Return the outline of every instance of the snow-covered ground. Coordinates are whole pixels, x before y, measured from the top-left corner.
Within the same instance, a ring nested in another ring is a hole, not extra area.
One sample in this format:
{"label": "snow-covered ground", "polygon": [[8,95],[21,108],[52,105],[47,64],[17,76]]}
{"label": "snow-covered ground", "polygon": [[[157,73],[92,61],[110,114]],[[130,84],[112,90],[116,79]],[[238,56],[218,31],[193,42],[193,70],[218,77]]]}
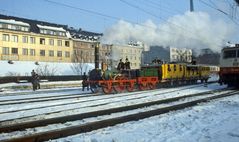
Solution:
{"label": "snow-covered ground", "polygon": [[[115,126],[97,130],[92,132],[71,136],[51,141],[64,142],[68,141],[75,142],[142,142],[175,142],[173,141],[182,142],[194,141],[197,142],[215,142],[213,141],[222,142],[239,142],[239,94],[237,95],[212,101],[208,103],[203,103],[191,108],[186,109],[144,119],[139,121],[135,121],[117,125]],[[80,102],[76,104],[74,104],[68,106],[77,109],[74,111],[62,112],[59,116],[69,115],[98,110],[102,108],[109,108],[113,106],[119,106],[141,102],[145,102],[159,99],[172,97],[189,94],[207,91],[227,87],[216,84],[211,84],[206,87],[198,87],[178,92],[165,93],[178,89],[176,88],[160,89],[156,92],[162,94],[156,96],[152,93],[148,92],[139,95],[140,97],[147,96],[147,98],[127,101],[119,101],[123,98],[107,99],[110,96],[122,96],[125,94],[119,94],[100,96],[100,95],[93,97],[95,99],[102,99],[99,101],[83,102],[91,98],[71,99],[65,99],[57,101],[50,101],[38,103],[19,104],[8,106],[2,106],[0,112],[15,110],[19,109],[19,116],[30,115],[35,115],[45,113],[38,109],[34,109],[25,112],[21,112],[21,107],[26,109],[42,106],[47,106],[72,102],[73,103]],[[8,100],[10,99],[15,100],[19,99],[45,96],[53,96],[57,94],[61,96],[72,94],[82,94],[81,88],[78,86],[78,90],[70,90],[72,88],[55,88],[55,92],[45,92],[39,94],[38,91],[34,92],[29,90],[26,92],[31,93],[26,95],[17,95],[20,92],[25,92],[19,90],[15,91],[16,95],[2,95],[0,100]],[[34,128],[22,133],[26,133],[39,132],[43,130],[49,130],[68,126],[69,125],[76,125],[86,121],[87,119],[70,123],[54,125],[44,128]],[[1,120],[7,120],[18,116],[18,111],[11,115],[2,114]],[[67,108],[67,106],[52,107],[49,109],[54,111],[58,109]],[[102,104],[106,103],[106,105],[97,107],[86,107],[95,104]],[[133,94],[125,98],[133,98],[138,95],[133,95]],[[0,134],[0,139],[6,136],[8,134]],[[15,132],[10,135],[20,135],[20,133]],[[45,116],[44,118],[50,118],[53,116]],[[212,77],[214,81],[217,77]],[[189,86],[181,87],[182,88],[186,88]],[[57,115],[53,114],[55,118]],[[103,119],[100,117],[96,119]],[[11,93],[14,93],[13,89]],[[107,98],[104,101],[103,98]]]}
{"label": "snow-covered ground", "polygon": [[204,103],[194,107],[153,117],[134,122],[130,122],[122,124],[116,125],[117,126],[102,129],[91,132],[68,137],[52,141],[63,142],[128,142],[192,142],[238,142],[239,140],[239,96],[237,95],[226,98],[215,100],[209,103]]}

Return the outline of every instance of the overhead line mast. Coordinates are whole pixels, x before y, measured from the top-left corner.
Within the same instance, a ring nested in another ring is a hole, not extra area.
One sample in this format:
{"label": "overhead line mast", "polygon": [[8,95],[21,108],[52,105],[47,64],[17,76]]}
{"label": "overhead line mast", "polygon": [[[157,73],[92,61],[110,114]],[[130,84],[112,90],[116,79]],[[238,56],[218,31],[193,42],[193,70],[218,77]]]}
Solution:
{"label": "overhead line mast", "polygon": [[190,0],[190,12],[193,12],[194,10],[193,0]]}

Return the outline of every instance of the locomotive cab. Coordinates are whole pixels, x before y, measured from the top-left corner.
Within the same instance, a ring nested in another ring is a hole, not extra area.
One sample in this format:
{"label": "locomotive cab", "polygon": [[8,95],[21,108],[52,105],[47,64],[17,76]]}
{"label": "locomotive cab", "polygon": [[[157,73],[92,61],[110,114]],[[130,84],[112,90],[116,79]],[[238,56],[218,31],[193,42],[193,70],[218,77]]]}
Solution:
{"label": "locomotive cab", "polygon": [[236,43],[235,47],[229,47],[223,48],[221,52],[220,65],[219,78],[220,76],[219,83],[222,84],[227,84],[229,86],[239,86],[238,81],[239,83],[239,45],[237,44]]}

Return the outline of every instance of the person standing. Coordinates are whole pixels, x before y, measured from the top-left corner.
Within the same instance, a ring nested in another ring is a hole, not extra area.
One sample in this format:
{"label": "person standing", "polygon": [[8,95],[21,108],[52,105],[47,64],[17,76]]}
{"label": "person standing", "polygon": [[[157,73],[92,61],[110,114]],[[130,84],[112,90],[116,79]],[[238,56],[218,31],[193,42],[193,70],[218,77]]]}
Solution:
{"label": "person standing", "polygon": [[125,69],[130,69],[130,61],[129,63],[128,58],[126,58],[125,67]]}
{"label": "person standing", "polygon": [[87,87],[87,92],[89,89],[89,85],[87,81],[88,81],[88,77],[84,71],[84,73],[82,79],[83,79],[82,84],[82,91],[84,91],[84,88]]}
{"label": "person standing", "polygon": [[40,89],[40,77],[37,73],[35,76],[36,84],[36,88],[39,89]]}
{"label": "person standing", "polygon": [[36,72],[33,70],[32,69],[31,76],[31,80],[33,91],[35,91],[37,87],[36,86]]}
{"label": "person standing", "polygon": [[123,60],[121,58],[119,64],[118,62],[117,70],[123,70],[125,68],[125,64],[121,61]]}

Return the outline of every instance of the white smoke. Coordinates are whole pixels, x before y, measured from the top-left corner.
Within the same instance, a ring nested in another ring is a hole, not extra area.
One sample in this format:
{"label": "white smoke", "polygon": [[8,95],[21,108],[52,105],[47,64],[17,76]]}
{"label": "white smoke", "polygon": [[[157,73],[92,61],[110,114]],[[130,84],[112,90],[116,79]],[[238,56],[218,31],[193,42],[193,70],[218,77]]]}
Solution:
{"label": "white smoke", "polygon": [[205,48],[209,48],[215,51],[219,51],[224,46],[227,41],[229,41],[232,35],[235,31],[235,25],[226,23],[226,22],[220,19],[215,20],[210,17],[207,13],[201,12],[187,12],[183,15],[177,15],[170,18],[162,24],[158,25],[149,20],[141,24],[134,24],[121,20],[107,29],[106,30],[102,39],[104,43],[115,44],[125,44],[131,41],[139,41],[143,42],[148,45],[155,45],[172,46],[178,48],[188,48],[198,50]]}

